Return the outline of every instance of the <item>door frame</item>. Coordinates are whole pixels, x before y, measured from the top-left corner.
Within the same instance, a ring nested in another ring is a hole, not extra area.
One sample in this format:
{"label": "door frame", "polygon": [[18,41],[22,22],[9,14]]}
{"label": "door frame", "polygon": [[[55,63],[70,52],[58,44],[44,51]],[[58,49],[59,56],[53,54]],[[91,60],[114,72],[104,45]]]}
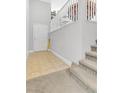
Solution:
{"label": "door frame", "polygon": [[[35,44],[34,46],[35,42],[35,38],[34,34],[37,34],[35,33],[34,32],[34,27],[33,30],[33,52],[43,51],[47,51],[48,49],[48,43],[49,35],[48,37],[49,30],[48,32],[49,29],[47,25],[43,24],[33,24],[33,27],[37,25],[38,26],[42,25],[40,26],[46,26],[47,28],[46,27],[47,31],[47,37],[46,35],[47,39],[46,42],[47,40],[46,45],[46,49],[40,48],[42,49],[35,49]],[[40,27],[39,29],[41,30]]]}

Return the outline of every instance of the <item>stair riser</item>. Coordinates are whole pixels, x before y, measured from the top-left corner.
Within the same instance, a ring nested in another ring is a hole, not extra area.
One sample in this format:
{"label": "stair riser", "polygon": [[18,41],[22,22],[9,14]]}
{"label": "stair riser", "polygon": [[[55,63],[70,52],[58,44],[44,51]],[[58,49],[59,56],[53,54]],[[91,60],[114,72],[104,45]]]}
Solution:
{"label": "stair riser", "polygon": [[97,58],[93,56],[87,55],[86,54],[86,59],[90,59],[89,60],[97,62]]}
{"label": "stair riser", "polygon": [[97,48],[95,47],[91,47],[91,51],[93,51],[97,52]]}
{"label": "stair riser", "polygon": [[80,67],[89,74],[94,77],[97,77],[97,72],[89,68],[82,64],[80,64]]}
{"label": "stair riser", "polygon": [[71,72],[70,71],[70,76],[81,86],[83,86],[81,87],[87,90],[88,88],[82,81],[77,78],[77,76],[76,76]]}
{"label": "stair riser", "polygon": [[71,74],[70,74],[72,78],[74,78],[75,81],[80,85],[89,93],[97,93],[95,91],[90,88],[86,85],[85,85],[83,81],[78,78],[74,73],[70,71]]}

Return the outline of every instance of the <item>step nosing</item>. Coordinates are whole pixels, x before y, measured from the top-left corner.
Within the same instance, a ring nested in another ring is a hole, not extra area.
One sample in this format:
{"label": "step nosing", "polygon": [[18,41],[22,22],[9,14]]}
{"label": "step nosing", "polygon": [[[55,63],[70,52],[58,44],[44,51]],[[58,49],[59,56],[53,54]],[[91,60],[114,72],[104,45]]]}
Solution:
{"label": "step nosing", "polygon": [[95,45],[91,45],[91,47],[97,48],[97,46]]}
{"label": "step nosing", "polygon": [[[79,62],[82,66],[83,65],[92,70],[97,71],[97,64],[95,62],[88,60],[82,60]],[[93,65],[93,63],[94,63],[94,64]]]}
{"label": "step nosing", "polygon": [[97,58],[97,53],[93,52],[88,52],[87,51],[86,56],[90,56],[96,58]]}
{"label": "step nosing", "polygon": [[90,66],[82,63],[79,64],[83,65],[89,69],[93,70],[93,71],[97,72],[97,67]]}

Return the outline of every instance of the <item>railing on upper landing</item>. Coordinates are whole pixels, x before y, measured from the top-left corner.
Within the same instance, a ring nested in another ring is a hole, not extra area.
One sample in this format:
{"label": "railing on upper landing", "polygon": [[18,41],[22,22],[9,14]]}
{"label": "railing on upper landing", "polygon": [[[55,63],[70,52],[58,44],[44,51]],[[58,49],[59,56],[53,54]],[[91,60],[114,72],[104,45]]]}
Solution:
{"label": "railing on upper landing", "polygon": [[90,21],[96,22],[97,21],[96,18],[96,0],[87,0],[87,20]]}
{"label": "railing on upper landing", "polygon": [[[59,11],[55,17],[51,20],[51,32],[63,27],[64,26],[71,23],[78,21],[78,17],[81,16],[77,14],[79,14],[79,0],[68,0],[65,4]],[[86,20],[90,22],[94,22],[98,21],[96,19],[96,0],[86,0],[86,4],[85,2],[86,6],[86,9],[85,7],[86,11],[87,18]],[[83,2],[82,5],[83,7]]]}
{"label": "railing on upper landing", "polygon": [[69,24],[73,22],[76,22],[78,19],[78,0],[68,0],[65,4],[59,11],[55,17],[51,20],[51,31],[53,31],[62,27],[65,25]]}

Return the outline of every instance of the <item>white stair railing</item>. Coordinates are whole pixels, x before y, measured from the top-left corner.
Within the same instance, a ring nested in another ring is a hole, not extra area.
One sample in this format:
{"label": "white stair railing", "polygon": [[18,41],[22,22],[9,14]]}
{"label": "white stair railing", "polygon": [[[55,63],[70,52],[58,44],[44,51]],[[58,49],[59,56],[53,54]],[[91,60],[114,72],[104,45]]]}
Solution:
{"label": "white stair railing", "polygon": [[78,20],[78,0],[68,0],[65,4],[59,11],[55,17],[51,20],[51,31],[53,31],[64,26],[65,25],[70,23],[75,22]]}
{"label": "white stair railing", "polygon": [[92,21],[96,22],[96,0],[87,0],[87,19],[88,21]]}

